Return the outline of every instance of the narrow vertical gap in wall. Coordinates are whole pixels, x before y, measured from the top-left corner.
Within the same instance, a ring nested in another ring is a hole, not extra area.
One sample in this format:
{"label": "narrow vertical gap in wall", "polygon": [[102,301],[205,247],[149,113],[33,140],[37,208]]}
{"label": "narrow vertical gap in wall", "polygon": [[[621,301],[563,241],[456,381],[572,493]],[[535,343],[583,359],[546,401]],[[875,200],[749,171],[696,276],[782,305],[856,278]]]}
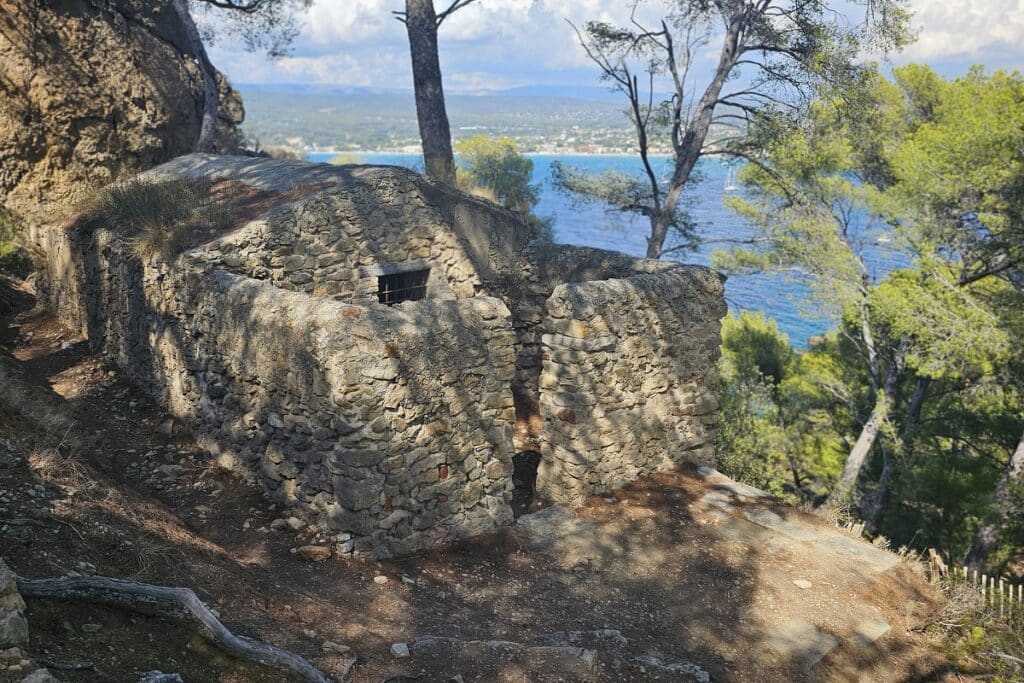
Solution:
{"label": "narrow vertical gap in wall", "polygon": [[513,495],[511,507],[516,518],[529,512],[535,499],[535,490],[537,473],[541,458],[539,451],[520,451],[513,458]]}
{"label": "narrow vertical gap in wall", "polygon": [[513,495],[512,506],[515,517],[529,512],[535,498],[535,488],[538,469],[541,457],[539,450],[540,446],[540,433],[543,421],[539,412],[539,401],[529,393],[527,389],[518,383],[513,383],[512,390],[516,421],[514,440],[517,453],[513,458]]}

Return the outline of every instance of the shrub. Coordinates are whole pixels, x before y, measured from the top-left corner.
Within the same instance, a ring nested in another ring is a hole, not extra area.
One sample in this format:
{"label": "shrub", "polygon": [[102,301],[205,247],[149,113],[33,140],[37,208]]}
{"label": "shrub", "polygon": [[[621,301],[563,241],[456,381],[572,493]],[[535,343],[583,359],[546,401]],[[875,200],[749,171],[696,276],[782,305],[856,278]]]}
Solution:
{"label": "shrub", "polygon": [[533,161],[521,154],[514,139],[507,137],[491,137],[476,135],[458,142],[455,146],[459,163],[456,176],[456,185],[465,192],[494,202],[523,215],[527,222],[538,227],[542,237],[552,239],[553,217],[537,217],[532,211],[538,202],[538,186],[532,183]]}
{"label": "shrub", "polygon": [[329,163],[333,165],[355,165],[364,164],[365,162],[359,155],[351,152],[344,152],[338,154],[330,159]]}
{"label": "shrub", "polygon": [[538,202],[536,186],[531,184],[533,162],[519,152],[515,141],[508,137],[493,138],[481,135],[476,135],[458,142],[455,147],[459,157],[460,166],[457,176],[457,185],[467,191],[486,189],[505,207],[528,215]]}
{"label": "shrub", "polygon": [[302,152],[294,148],[285,146],[268,146],[261,149],[263,154],[270,158],[288,160],[295,160],[300,161],[304,159]]}
{"label": "shrub", "polygon": [[1024,620],[1017,611],[1007,613],[986,602],[979,594],[978,587],[959,577],[949,576],[940,584],[946,599],[943,609],[929,629],[941,631],[947,653],[960,673],[995,681],[1020,681],[1024,672],[1024,661],[1020,656],[1024,649]]}
{"label": "shrub", "polygon": [[10,210],[0,204],[0,263],[12,253],[17,247],[19,239],[23,232],[23,225],[19,218]]}

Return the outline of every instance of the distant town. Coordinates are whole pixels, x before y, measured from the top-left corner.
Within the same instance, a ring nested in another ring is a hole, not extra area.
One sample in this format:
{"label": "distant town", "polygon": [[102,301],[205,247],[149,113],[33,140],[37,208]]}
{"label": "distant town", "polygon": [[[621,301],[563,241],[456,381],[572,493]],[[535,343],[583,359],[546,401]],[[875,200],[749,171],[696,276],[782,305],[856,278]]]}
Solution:
{"label": "distant town", "polygon": [[[303,154],[315,152],[358,153],[419,153],[420,143],[412,94],[385,92],[356,93],[309,91],[293,92],[286,87],[260,86],[241,86],[246,108],[245,134],[263,146],[284,146]],[[637,152],[635,133],[625,113],[624,104],[611,97],[595,100],[569,97],[484,94],[449,96],[448,103],[454,141],[475,135],[508,136],[516,140],[522,152],[531,154],[570,155],[631,155]],[[671,153],[666,139],[652,143],[651,154]],[[712,132],[711,139],[724,135],[725,129]]]}

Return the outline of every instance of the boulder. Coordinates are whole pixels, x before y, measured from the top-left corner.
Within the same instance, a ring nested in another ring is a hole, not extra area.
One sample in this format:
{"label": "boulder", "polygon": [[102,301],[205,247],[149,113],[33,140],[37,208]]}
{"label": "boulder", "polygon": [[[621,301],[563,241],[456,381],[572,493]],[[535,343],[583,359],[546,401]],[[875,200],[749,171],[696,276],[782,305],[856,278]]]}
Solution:
{"label": "boulder", "polygon": [[[191,151],[199,135],[203,101],[201,76],[185,40],[180,20],[166,0],[110,0],[100,3],[83,0],[56,0],[44,3],[0,0],[0,203],[30,223],[49,223],[61,217],[64,207],[74,206],[97,188],[129,176]],[[220,75],[221,97],[217,151],[229,152],[237,148],[237,128],[244,116],[240,97]]]}
{"label": "boulder", "polygon": [[17,587],[16,576],[0,558],[0,650],[25,644],[28,640],[28,624],[23,612],[25,605],[18,592]]}

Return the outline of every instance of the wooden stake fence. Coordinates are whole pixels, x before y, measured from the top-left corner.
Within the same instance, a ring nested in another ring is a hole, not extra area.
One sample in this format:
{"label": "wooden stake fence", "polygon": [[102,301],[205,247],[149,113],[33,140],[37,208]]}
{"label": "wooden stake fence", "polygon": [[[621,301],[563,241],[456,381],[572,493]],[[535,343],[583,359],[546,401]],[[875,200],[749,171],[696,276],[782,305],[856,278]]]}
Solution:
{"label": "wooden stake fence", "polygon": [[961,566],[954,566],[948,569],[935,551],[929,550],[929,579],[933,584],[945,575],[975,588],[982,597],[986,606],[994,612],[998,610],[999,617],[1010,620],[1024,622],[1024,582],[1019,581],[1013,582],[1005,578],[992,576]]}

